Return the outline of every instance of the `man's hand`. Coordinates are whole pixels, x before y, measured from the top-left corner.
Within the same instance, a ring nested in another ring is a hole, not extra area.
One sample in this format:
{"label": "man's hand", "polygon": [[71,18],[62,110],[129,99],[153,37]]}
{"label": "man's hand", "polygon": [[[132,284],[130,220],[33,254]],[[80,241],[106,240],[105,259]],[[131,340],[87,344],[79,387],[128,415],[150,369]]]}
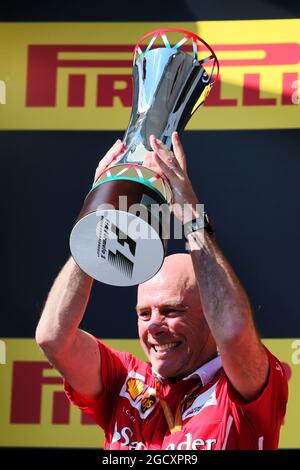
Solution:
{"label": "man's hand", "polygon": [[172,136],[173,152],[158,139],[153,135],[150,136],[150,141],[153,151],[146,154],[143,165],[159,174],[167,179],[171,187],[173,195],[172,204],[172,211],[177,219],[184,223],[198,216],[196,205],[200,203],[194,191],[190,180],[187,174],[185,153],[181,143],[177,132],[173,132]]}
{"label": "man's hand", "polygon": [[105,155],[100,161],[96,170],[93,184],[95,184],[101,175],[109,166],[109,165],[125,151],[125,146],[123,142],[119,139],[115,142],[115,143],[108,151]]}

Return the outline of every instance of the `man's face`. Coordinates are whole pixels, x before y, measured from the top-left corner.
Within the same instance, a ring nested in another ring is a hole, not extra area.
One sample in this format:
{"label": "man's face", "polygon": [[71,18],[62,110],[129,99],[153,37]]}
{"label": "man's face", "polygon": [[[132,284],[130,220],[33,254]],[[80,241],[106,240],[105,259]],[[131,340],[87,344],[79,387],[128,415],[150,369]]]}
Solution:
{"label": "man's face", "polygon": [[179,263],[178,256],[168,260],[160,272],[149,281],[139,286],[137,311],[139,335],[142,346],[156,372],[165,377],[176,378],[187,376],[210,358],[212,349],[212,338],[207,324],[203,315],[198,289],[190,262],[186,263],[187,258],[182,255]]}

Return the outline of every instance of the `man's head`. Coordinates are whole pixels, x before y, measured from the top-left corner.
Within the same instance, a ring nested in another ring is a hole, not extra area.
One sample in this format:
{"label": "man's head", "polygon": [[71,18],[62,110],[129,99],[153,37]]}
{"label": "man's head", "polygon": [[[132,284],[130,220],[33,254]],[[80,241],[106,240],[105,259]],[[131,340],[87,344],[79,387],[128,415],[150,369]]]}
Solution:
{"label": "man's head", "polygon": [[203,314],[198,287],[190,254],[177,254],[166,257],[162,268],[153,278],[139,286],[137,307],[139,335],[142,346],[155,370],[162,376],[170,378],[177,378],[185,376],[192,372],[212,357],[216,351],[216,346]]}

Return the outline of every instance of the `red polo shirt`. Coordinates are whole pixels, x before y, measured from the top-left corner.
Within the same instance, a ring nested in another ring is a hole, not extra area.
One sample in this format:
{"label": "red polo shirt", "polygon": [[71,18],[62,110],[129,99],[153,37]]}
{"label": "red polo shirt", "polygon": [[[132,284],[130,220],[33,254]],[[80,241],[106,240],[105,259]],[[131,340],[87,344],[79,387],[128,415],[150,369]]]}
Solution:
{"label": "red polo shirt", "polygon": [[[103,392],[97,400],[86,399],[74,391],[65,380],[65,392],[70,401],[85,412],[92,416],[96,423],[103,428],[105,435],[105,449],[118,450],[126,449],[207,450],[232,449],[277,449],[280,429],[285,413],[287,398],[287,381],[282,365],[268,350],[270,366],[268,382],[257,399],[249,403],[244,402],[230,384],[221,366],[220,358],[216,358],[202,366],[187,378],[178,381],[172,384],[169,380],[158,377],[153,371],[151,365],[140,360],[128,353],[120,352],[110,348],[98,341],[101,356]],[[181,425],[171,432],[159,398],[165,400],[174,418],[178,407]]]}

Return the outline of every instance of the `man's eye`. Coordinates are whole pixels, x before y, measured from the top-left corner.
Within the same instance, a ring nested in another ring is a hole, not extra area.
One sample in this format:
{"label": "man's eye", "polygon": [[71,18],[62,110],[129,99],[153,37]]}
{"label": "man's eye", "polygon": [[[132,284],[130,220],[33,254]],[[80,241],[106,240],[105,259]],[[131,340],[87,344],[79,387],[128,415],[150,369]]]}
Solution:
{"label": "man's eye", "polygon": [[139,318],[146,319],[150,317],[150,313],[148,312],[140,312],[138,315]]}

